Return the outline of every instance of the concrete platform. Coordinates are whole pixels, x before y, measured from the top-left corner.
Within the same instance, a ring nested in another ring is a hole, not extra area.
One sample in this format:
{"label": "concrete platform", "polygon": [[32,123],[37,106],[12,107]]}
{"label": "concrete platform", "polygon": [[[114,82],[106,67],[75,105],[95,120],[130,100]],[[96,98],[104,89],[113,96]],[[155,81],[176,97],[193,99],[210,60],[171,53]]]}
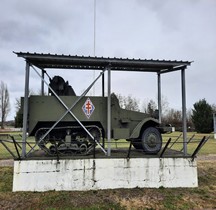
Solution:
{"label": "concrete platform", "polygon": [[191,158],[178,158],[129,158],[131,159],[123,158],[104,158],[72,159],[48,160],[30,160],[14,161],[13,191],[48,191],[52,190],[61,191],[65,190],[68,191],[80,191],[104,189],[129,188],[156,188],[163,187],[167,188],[186,187],[198,187],[197,172],[197,164],[195,159],[192,163]]}

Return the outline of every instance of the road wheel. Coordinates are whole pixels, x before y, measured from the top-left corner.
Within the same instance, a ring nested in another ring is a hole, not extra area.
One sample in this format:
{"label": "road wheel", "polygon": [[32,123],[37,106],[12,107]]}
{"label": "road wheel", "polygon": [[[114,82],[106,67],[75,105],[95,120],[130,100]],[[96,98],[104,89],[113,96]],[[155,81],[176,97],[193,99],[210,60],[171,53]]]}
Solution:
{"label": "road wheel", "polygon": [[149,127],[145,129],[142,135],[142,137],[141,141],[144,152],[148,153],[149,154],[156,154],[161,150],[162,144],[162,138],[161,134],[158,130],[157,128],[153,127]]}

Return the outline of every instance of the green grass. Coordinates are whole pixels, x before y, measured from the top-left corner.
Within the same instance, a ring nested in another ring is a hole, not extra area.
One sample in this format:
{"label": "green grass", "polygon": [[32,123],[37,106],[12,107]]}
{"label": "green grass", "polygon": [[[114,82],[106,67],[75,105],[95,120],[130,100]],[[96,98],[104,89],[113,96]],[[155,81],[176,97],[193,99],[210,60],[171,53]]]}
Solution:
{"label": "green grass", "polygon": [[[21,138],[22,133],[20,132],[9,132],[7,133],[0,133],[0,140],[5,140],[4,142],[6,145],[14,155],[18,157],[15,146],[10,136],[7,135],[9,135],[13,136],[16,141],[19,142],[20,148],[18,145],[17,148],[21,156],[22,150],[22,136]],[[0,159],[8,159],[13,158],[13,157],[3,145],[4,144],[0,143]],[[30,143],[32,147],[34,144],[32,146],[32,142],[34,142],[34,138],[32,137],[30,137],[26,140]],[[26,149],[28,152],[30,149],[30,148],[27,144]],[[11,142],[6,142],[6,141],[10,141]]]}
{"label": "green grass", "polygon": [[12,186],[13,172],[12,167],[0,167],[0,192],[10,192],[12,190]]}
{"label": "green grass", "polygon": [[216,169],[215,160],[209,161],[198,161],[198,170],[199,188],[166,188],[162,187],[158,189],[142,188],[126,189],[104,190],[80,191],[53,191],[37,193],[39,192],[19,192],[11,193],[12,187],[13,171],[12,167],[0,167],[0,209],[38,209],[55,210],[59,209],[66,210],[95,210],[100,209],[107,210],[111,209],[115,210],[132,209],[165,209],[169,210],[178,209],[186,210],[193,209],[216,209]]}
{"label": "green grass", "polygon": [[[187,146],[187,150],[188,154],[192,154],[194,152],[202,138],[205,136],[206,137],[210,137],[206,144],[202,147],[198,154],[201,155],[216,154],[216,139],[214,139],[214,135],[213,133],[209,134],[200,134],[192,132],[188,132],[187,135],[187,139],[190,139],[195,133],[195,135]],[[164,134],[163,137],[163,144],[165,145],[169,138],[171,138],[171,142],[168,147],[168,148],[171,147],[172,149],[180,151],[183,147],[183,139],[182,134],[181,137],[175,142],[175,141],[179,136],[181,133],[179,132],[173,132],[175,133],[168,134]],[[176,143],[172,146],[173,141],[174,142]]]}

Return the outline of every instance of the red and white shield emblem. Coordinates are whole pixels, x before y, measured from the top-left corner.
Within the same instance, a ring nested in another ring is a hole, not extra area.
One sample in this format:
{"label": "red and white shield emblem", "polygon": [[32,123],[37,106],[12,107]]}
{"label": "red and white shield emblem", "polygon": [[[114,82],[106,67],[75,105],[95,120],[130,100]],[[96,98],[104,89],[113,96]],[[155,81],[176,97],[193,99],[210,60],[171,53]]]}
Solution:
{"label": "red and white shield emblem", "polygon": [[95,109],[94,105],[93,104],[90,99],[91,98],[87,98],[87,99],[82,107],[82,109],[88,119],[90,118],[92,114]]}

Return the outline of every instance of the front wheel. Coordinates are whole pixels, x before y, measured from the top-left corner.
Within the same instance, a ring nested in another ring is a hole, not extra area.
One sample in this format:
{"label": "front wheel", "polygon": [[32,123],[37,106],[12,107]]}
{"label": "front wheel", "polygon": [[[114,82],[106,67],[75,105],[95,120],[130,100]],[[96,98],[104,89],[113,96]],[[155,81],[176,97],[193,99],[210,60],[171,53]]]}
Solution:
{"label": "front wheel", "polygon": [[161,134],[157,128],[153,127],[149,127],[145,129],[142,135],[141,143],[144,151],[145,152],[149,154],[156,154],[161,150],[162,144],[162,138]]}

